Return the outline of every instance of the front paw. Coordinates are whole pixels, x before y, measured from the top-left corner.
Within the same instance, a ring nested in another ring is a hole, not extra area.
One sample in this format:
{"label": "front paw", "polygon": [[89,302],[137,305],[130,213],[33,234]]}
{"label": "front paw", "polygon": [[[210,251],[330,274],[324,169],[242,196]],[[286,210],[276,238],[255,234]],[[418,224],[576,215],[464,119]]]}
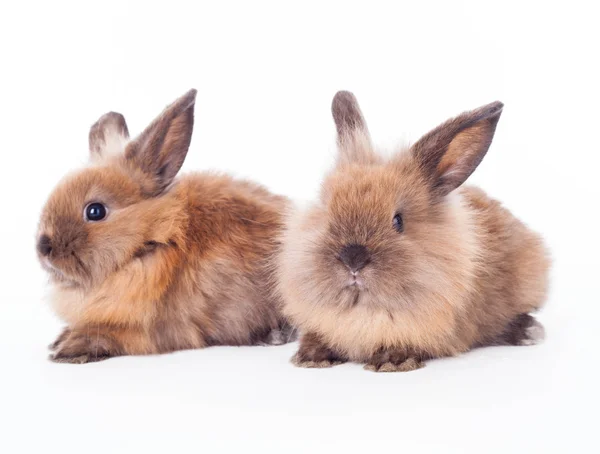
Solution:
{"label": "front paw", "polygon": [[295,366],[305,368],[327,368],[342,364],[344,361],[334,359],[326,358],[314,359],[304,357],[298,352],[292,357],[291,361]]}
{"label": "front paw", "polygon": [[326,368],[341,364],[345,362],[344,358],[326,345],[321,337],[313,333],[305,333],[301,338],[298,352],[294,356],[291,361],[295,366],[306,368]]}
{"label": "front paw", "polygon": [[48,357],[49,359],[58,363],[64,363],[81,364],[100,361],[116,356],[112,347],[112,341],[103,335],[95,335],[84,333],[70,332],[56,347],[56,351]]}
{"label": "front paw", "polygon": [[62,342],[70,336],[71,332],[70,328],[66,327],[65,327],[61,333],[56,339],[55,341],[48,345],[49,350],[54,351],[55,351]]}
{"label": "front paw", "polygon": [[369,363],[364,366],[364,369],[375,372],[406,372],[416,370],[424,367],[424,363],[415,358],[410,357],[401,362],[396,363],[392,362],[375,362]]}

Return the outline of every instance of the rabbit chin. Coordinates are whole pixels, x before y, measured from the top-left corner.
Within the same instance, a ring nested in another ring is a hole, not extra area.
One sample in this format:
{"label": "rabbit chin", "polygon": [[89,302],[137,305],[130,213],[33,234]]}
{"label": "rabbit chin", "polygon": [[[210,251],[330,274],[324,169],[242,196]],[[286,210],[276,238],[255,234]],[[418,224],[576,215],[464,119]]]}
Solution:
{"label": "rabbit chin", "polygon": [[350,275],[342,281],[340,286],[337,291],[333,288],[329,289],[330,298],[324,298],[323,301],[327,301],[340,308],[353,308],[358,306],[376,308],[380,308],[380,301],[375,290],[369,287],[367,279],[359,275],[355,276]]}
{"label": "rabbit chin", "polygon": [[407,291],[405,287],[389,287],[381,283],[381,276],[375,269],[366,269],[354,275],[350,273],[336,274],[329,277],[328,283],[321,286],[314,286],[310,289],[303,285],[300,290],[311,299],[315,301],[320,301],[320,305],[329,305],[341,309],[362,308],[376,312],[412,311],[422,298],[422,294],[416,290]]}
{"label": "rabbit chin", "polygon": [[353,282],[343,288],[342,301],[344,306],[351,307],[356,306],[362,302],[364,303],[368,296],[365,296],[365,288],[357,283]]}
{"label": "rabbit chin", "polygon": [[78,276],[72,276],[71,274],[67,274],[64,270],[58,267],[54,264],[47,258],[43,258],[41,261],[42,267],[49,275],[49,279],[51,284],[68,288],[82,287],[82,283]]}

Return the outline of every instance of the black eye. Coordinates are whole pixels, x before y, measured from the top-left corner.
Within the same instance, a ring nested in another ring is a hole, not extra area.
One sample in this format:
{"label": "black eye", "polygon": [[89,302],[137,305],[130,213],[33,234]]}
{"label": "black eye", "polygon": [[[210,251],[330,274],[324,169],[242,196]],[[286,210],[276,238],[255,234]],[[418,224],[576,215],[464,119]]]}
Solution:
{"label": "black eye", "polygon": [[398,213],[394,216],[393,221],[393,226],[397,232],[402,233],[404,229],[403,219],[402,218],[401,214]]}
{"label": "black eye", "polygon": [[103,204],[95,202],[97,203],[92,203],[86,206],[85,211],[85,219],[89,221],[99,221],[105,218],[107,213],[106,207]]}

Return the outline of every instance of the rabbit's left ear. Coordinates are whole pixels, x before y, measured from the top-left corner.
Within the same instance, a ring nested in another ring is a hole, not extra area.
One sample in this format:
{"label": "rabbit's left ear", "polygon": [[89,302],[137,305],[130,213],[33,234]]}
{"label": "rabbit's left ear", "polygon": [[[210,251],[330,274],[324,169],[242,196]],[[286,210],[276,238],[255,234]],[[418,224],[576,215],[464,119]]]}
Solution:
{"label": "rabbit's left ear", "polygon": [[338,160],[338,164],[356,163],[361,164],[369,164],[378,160],[378,156],[374,153],[367,125],[356,98],[351,92],[345,91],[338,91],[334,97],[332,103],[332,113],[337,129],[337,138],[339,153]]}
{"label": "rabbit's left ear", "polygon": [[411,151],[428,178],[435,192],[443,196],[462,185],[481,162],[488,150],[493,138],[503,107],[501,102],[497,101],[471,111],[466,112],[445,122],[425,135],[411,147]]}
{"label": "rabbit's left ear", "polygon": [[134,140],[129,143],[125,151],[125,158],[131,165],[141,171],[149,178],[150,184],[147,190],[149,196],[159,195],[173,180],[183,164],[191,142],[194,120],[194,109],[196,94],[196,90],[192,89],[171,104]]}
{"label": "rabbit's left ear", "polygon": [[122,114],[114,112],[109,112],[100,117],[95,124],[91,126],[88,138],[89,142],[90,158],[93,160],[99,160],[107,156],[116,155],[122,153],[129,139],[129,133],[125,119]]}

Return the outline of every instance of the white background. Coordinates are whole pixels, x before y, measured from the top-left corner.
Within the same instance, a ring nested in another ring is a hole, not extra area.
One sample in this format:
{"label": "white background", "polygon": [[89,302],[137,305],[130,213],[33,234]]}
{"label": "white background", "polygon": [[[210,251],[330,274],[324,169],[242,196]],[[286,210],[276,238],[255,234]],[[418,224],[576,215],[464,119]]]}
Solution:
{"label": "white background", "polygon": [[[228,452],[313,452],[364,449],[374,452],[536,452],[597,449],[600,246],[598,236],[599,109],[598,16],[591,2],[374,2],[168,2],[155,5],[148,2],[1,2],[0,11],[1,262],[0,319],[0,452]],[[34,235],[41,207],[60,176],[86,162],[88,127],[108,109],[123,112],[133,135],[137,133],[167,104],[193,86],[198,89],[194,138],[184,169],[218,169],[260,181],[274,191],[299,199],[313,199],[334,155],[334,128],[329,109],[332,95],[341,88],[356,92],[375,140],[385,147],[414,139],[448,117],[499,98],[506,104],[492,148],[472,179],[546,237],[555,258],[550,299],[540,318],[547,327],[548,341],[533,348],[485,348],[457,358],[430,362],[425,369],[405,374],[373,374],[353,364],[326,370],[297,370],[288,361],[297,345],[268,348],[213,348],[154,357],[127,357],[81,366],[54,364],[46,360],[46,346],[58,334],[60,325],[44,302],[45,276],[35,260]]]}

